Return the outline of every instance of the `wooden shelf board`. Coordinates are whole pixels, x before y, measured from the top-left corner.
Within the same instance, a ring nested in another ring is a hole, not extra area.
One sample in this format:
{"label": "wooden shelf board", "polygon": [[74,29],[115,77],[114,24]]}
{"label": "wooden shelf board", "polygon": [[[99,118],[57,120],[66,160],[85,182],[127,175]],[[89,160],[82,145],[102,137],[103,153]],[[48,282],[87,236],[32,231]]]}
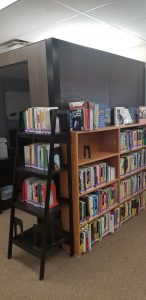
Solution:
{"label": "wooden shelf board", "polygon": [[113,184],[118,182],[120,180],[116,179],[114,180],[113,180],[109,182],[104,183],[97,186],[89,189],[82,193],[79,193],[79,197],[81,197],[87,195],[96,191],[100,189]]}
{"label": "wooden shelf board", "polygon": [[[25,202],[21,202],[21,201],[19,202],[15,202],[14,204],[15,208],[16,208],[30,214],[40,218],[43,219],[44,217],[44,212],[45,212],[44,208],[36,206],[33,205],[33,204]],[[51,214],[55,213],[61,209],[61,207],[65,206],[67,202],[65,201],[66,202],[61,202],[63,203],[59,205],[51,208],[49,208],[49,214]]]}
{"label": "wooden shelf board", "polygon": [[114,157],[119,156],[119,155],[118,151],[117,153],[108,152],[104,152],[100,151],[102,152],[97,152],[96,155],[96,157],[94,157],[87,159],[83,158],[85,159],[79,159],[78,162],[78,166],[81,166],[89,164],[95,162],[102,160],[103,160]]}
{"label": "wooden shelf board", "polygon": [[146,126],[146,124],[144,124],[134,123],[134,124],[120,125],[115,126],[122,129],[123,129],[135,127],[141,127]]}
{"label": "wooden shelf board", "polygon": [[54,136],[53,138],[51,133],[31,132],[27,131],[25,132],[20,132],[19,131],[18,136],[22,138],[33,139],[42,140],[49,143],[53,140],[56,143],[66,143],[67,139],[67,133],[63,133],[61,132],[55,133],[55,138]]}
{"label": "wooden shelf board", "polygon": [[[18,234],[17,236],[12,238],[12,243],[24,250],[37,257],[37,258],[41,258],[41,245],[36,245],[33,241],[33,227],[23,232],[23,236],[22,234]],[[51,244],[47,244],[47,251],[53,247],[58,246],[58,245],[63,243],[64,239],[60,239]]]}
{"label": "wooden shelf board", "polygon": [[119,128],[117,126],[111,125],[112,126],[102,127],[92,130],[81,131],[77,131],[76,130],[77,134],[81,135],[79,134],[86,134],[90,133],[88,134],[92,133],[105,131],[116,130]]}
{"label": "wooden shelf board", "polygon": [[146,148],[146,145],[142,145],[144,146],[140,146],[130,149],[128,149],[120,151],[120,155],[126,154],[131,152],[135,152]]}
{"label": "wooden shelf board", "polygon": [[80,228],[84,227],[85,225],[90,223],[94,221],[104,215],[104,214],[109,212],[117,207],[118,207],[118,203],[115,203],[115,204],[111,206],[105,210],[96,215],[92,217],[87,220],[83,221],[85,222],[80,223]]}
{"label": "wooden shelf board", "polygon": [[146,168],[146,166],[145,166],[141,168],[131,172],[124,175],[121,175],[120,177],[120,181],[125,179],[126,178],[141,172],[145,170]]}
{"label": "wooden shelf board", "polygon": [[[25,166],[20,166],[16,168],[17,172],[27,174],[33,175],[34,177],[34,175],[42,178],[46,178],[46,180],[48,176],[48,172],[45,170],[38,169],[33,167]],[[60,169],[52,172],[54,173],[51,175],[55,175],[59,174],[64,171],[68,169],[66,168],[62,168]]]}
{"label": "wooden shelf board", "polygon": [[73,131],[70,133],[81,135],[81,134],[85,134],[105,131],[116,130],[120,129],[118,128],[123,129],[137,127],[141,127],[146,126],[146,124],[145,124],[133,123],[135,124],[121,125],[113,125],[105,127],[101,127],[93,130],[81,131]]}

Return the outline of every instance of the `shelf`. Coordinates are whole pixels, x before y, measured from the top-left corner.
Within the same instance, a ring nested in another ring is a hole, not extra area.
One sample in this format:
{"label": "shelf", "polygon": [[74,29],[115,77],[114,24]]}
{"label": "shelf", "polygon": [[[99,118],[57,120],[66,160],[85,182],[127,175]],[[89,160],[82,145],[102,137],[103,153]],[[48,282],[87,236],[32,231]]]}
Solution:
{"label": "shelf", "polygon": [[[19,166],[21,167],[17,167],[16,170],[17,172],[22,173],[23,173],[27,176],[31,175],[34,176],[34,175],[38,177],[47,179],[48,175],[48,172],[47,171],[35,168],[26,166]],[[52,172],[54,173],[51,175],[55,175],[59,174],[64,171],[67,170],[67,167],[64,167],[58,170]]]}
{"label": "shelf", "polygon": [[115,203],[115,204],[111,206],[105,210],[96,215],[92,217],[87,220],[84,221],[80,223],[80,228],[84,227],[85,225],[90,223],[94,221],[104,215],[104,214],[109,212],[118,207],[118,203]]}
{"label": "shelf", "polygon": [[120,176],[120,180],[124,180],[126,178],[141,172],[145,170],[146,168],[146,166],[144,166],[144,167],[131,172]]}
{"label": "shelf", "polygon": [[80,228],[84,227],[85,225],[90,223],[94,221],[104,215],[104,214],[109,212],[118,207],[122,204],[128,201],[138,195],[142,193],[146,190],[146,187],[140,191],[137,192],[132,195],[131,195],[128,197],[117,203],[116,203],[108,208],[102,212],[101,212],[98,214],[92,217],[87,220],[84,221],[80,223]]}
{"label": "shelf", "polygon": [[[16,208],[20,210],[30,214],[39,218],[42,219],[44,218],[44,215],[45,209],[41,207],[35,206],[29,203],[25,202],[14,202],[15,209]],[[69,202],[67,204],[67,200],[64,200],[62,199],[60,204],[59,205],[52,208],[49,208],[49,214],[53,214],[59,211],[62,207],[66,206]]]}
{"label": "shelf", "polygon": [[54,137],[53,134],[49,133],[42,133],[26,132],[20,132],[19,131],[18,136],[22,138],[32,139],[43,140],[43,141],[48,143],[52,141],[52,140],[56,143],[66,143],[67,141],[67,133],[55,133]]}
{"label": "shelf", "polygon": [[125,125],[127,124],[123,125],[117,125],[116,127],[123,129],[137,127],[141,127],[146,126],[146,124],[143,124],[135,123],[133,124],[129,124]]}
{"label": "shelf", "polygon": [[[22,249],[39,258],[41,258],[41,245],[37,244],[36,245],[33,241],[33,229],[34,229],[33,227],[23,232],[23,236],[22,234],[17,235],[17,236],[12,238],[12,243],[16,245]],[[47,251],[51,248],[57,246],[58,246],[63,243],[64,239],[61,239],[51,244],[48,244],[47,247]]]}
{"label": "shelf", "polygon": [[120,180],[116,179],[114,180],[113,180],[109,182],[104,183],[97,186],[89,189],[82,193],[79,193],[79,197],[81,197],[94,192],[107,186],[108,186],[116,183]]}
{"label": "shelf", "polygon": [[138,151],[146,148],[146,145],[142,145],[144,146],[139,146],[132,149],[128,149],[120,151],[120,155],[122,155],[133,152],[137,152]]}
{"label": "shelf", "polygon": [[[97,132],[101,132],[105,131],[103,132],[113,130],[118,130],[118,127],[114,125],[110,125],[112,126],[101,127],[93,130],[80,131],[76,131],[76,132],[80,135],[85,134]],[[74,133],[75,131],[71,131]]]}
{"label": "shelf", "polygon": [[146,187],[141,190],[135,193],[134,193],[127,197],[122,200],[120,200],[119,205],[119,206],[124,203],[128,201],[138,195],[144,192],[145,190],[146,192]]}
{"label": "shelf", "polygon": [[85,165],[99,161],[114,157],[119,156],[119,153],[105,152],[97,152],[96,155],[96,157],[93,157],[88,159],[82,158],[84,159],[79,159],[78,164],[78,166],[82,166]]}

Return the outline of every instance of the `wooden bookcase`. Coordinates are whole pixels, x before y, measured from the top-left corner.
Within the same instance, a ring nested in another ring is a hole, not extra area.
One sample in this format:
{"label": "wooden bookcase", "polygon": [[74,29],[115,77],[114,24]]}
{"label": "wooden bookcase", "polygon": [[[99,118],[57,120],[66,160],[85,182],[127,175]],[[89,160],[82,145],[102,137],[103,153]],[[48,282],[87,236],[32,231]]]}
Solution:
{"label": "wooden bookcase", "polygon": [[[138,194],[143,193],[146,189],[145,187],[141,190],[135,193],[120,201],[120,181],[128,177],[141,171],[146,170],[146,166],[140,169],[134,171],[121,177],[120,174],[120,159],[121,155],[125,154],[129,154],[146,148],[146,146],[143,145],[134,149],[128,150],[120,151],[120,133],[122,129],[135,129],[139,127],[143,129],[143,126],[136,124],[125,126],[111,126],[103,128],[98,129],[93,131],[77,131],[71,132],[71,147],[72,169],[72,186],[73,208],[74,239],[74,251],[75,255],[80,256],[80,231],[82,227],[88,224],[102,216],[106,213],[112,211],[123,203],[131,199]],[[115,203],[110,207],[96,215],[80,223],[80,218],[79,201],[81,197],[89,194],[100,189],[111,186],[116,183],[117,189],[117,195]],[[100,162],[107,162],[116,169],[116,176],[115,180],[101,184],[86,190],[80,194],[79,189],[79,168],[87,165],[91,165]],[[86,145],[90,146],[90,158],[84,158],[84,146],[88,146]]]}

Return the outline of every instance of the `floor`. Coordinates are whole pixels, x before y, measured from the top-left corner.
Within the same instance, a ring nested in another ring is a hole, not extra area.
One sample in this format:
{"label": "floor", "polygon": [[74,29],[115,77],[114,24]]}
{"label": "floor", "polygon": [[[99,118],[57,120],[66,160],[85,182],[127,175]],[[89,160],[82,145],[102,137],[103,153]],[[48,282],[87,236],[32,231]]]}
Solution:
{"label": "floor", "polygon": [[[38,280],[39,260],[15,246],[13,248],[13,258],[9,260],[6,258],[7,254],[8,231],[9,225],[9,209],[0,215],[0,268],[1,272],[0,281],[0,299],[5,300],[37,299],[41,300],[45,299],[50,300],[82,299],[99,300],[146,300],[146,211],[141,212],[141,214],[134,217],[123,225],[113,234],[106,237],[100,242],[93,246],[91,253],[87,253],[80,257],[71,258],[67,253],[60,249],[51,254],[46,260],[45,279],[41,282]],[[20,211],[17,215],[23,219],[27,228],[36,221],[34,218]]]}

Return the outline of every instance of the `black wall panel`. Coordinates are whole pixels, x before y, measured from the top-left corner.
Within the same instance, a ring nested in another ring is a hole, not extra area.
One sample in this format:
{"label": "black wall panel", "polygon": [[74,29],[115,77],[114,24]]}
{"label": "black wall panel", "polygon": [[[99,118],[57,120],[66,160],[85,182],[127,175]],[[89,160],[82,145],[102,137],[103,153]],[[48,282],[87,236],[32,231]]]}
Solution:
{"label": "black wall panel", "polygon": [[111,107],[118,106],[136,106],[143,105],[145,100],[145,63],[105,52],[69,43],[64,41],[53,39],[58,46],[58,61],[54,63],[58,64],[60,80],[60,85],[57,81],[56,89],[60,92],[60,98],[56,101],[67,102],[77,100],[86,99],[100,103],[108,103]]}

